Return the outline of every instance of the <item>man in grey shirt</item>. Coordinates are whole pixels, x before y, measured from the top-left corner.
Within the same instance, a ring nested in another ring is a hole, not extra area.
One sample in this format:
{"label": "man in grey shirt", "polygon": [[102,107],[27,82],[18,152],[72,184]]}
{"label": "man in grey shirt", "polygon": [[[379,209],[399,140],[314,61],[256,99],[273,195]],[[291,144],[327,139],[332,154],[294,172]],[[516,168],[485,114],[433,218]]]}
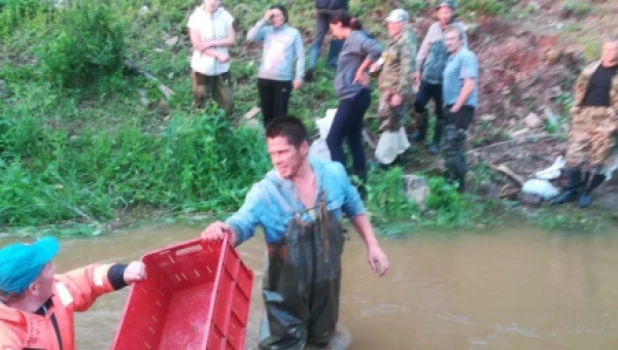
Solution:
{"label": "man in grey shirt", "polygon": [[464,24],[454,19],[454,10],[458,7],[454,1],[442,1],[437,8],[439,21],[431,25],[418,51],[416,62],[417,72],[415,76],[415,83],[420,84],[415,101],[415,116],[417,132],[409,136],[410,140],[421,142],[425,140],[428,123],[428,119],[426,107],[430,99],[434,100],[437,120],[432,142],[427,149],[430,154],[438,153],[445,122],[442,109],[443,105],[442,88],[442,76],[449,54],[444,43],[444,36],[446,27],[451,24],[455,25],[462,29],[463,37],[463,46],[467,48],[467,40]]}
{"label": "man in grey shirt", "polygon": [[443,94],[445,109],[445,142],[444,155],[447,180],[453,180],[458,182],[460,192],[464,192],[465,178],[467,167],[464,150],[464,146],[467,136],[467,131],[478,105],[478,79],[479,75],[478,62],[475,54],[463,46],[463,32],[459,26],[451,25],[445,30],[445,45],[450,55],[443,73]]}

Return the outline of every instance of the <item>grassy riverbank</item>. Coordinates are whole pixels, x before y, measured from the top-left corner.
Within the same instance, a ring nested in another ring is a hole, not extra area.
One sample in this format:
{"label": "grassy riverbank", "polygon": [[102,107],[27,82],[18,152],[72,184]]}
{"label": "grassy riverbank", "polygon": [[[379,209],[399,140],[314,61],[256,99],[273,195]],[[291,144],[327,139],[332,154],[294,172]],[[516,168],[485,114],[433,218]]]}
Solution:
{"label": "grassy riverbank", "polygon": [[[199,113],[192,108],[188,58],[190,54],[186,22],[197,2],[181,0],[143,2],[131,0],[78,0],[71,3],[34,0],[0,0],[0,123],[0,227],[2,231],[46,225],[56,232],[70,234],[91,234],[113,226],[107,224],[145,207],[171,215],[207,212],[214,215],[237,209],[252,183],[259,179],[270,166],[261,135],[253,130],[240,126],[244,113],[259,103],[254,82],[261,48],[244,44],[245,32],[261,17],[270,1],[226,1],[225,5],[236,18],[237,45],[232,48],[235,109],[233,120],[228,120],[212,105]],[[437,177],[428,179],[432,191],[424,214],[406,200],[401,189],[401,168],[385,173],[373,170],[369,186],[368,207],[375,221],[384,227],[397,220],[420,227],[457,227],[494,224],[506,205],[469,196],[463,197]],[[338,105],[332,93],[332,74],[322,71],[315,82],[294,93],[290,103],[290,114],[301,117],[313,129],[313,118]],[[376,34],[380,34],[381,20],[389,8],[384,2],[352,0],[352,13],[363,14],[367,29]],[[313,9],[310,0],[289,4],[290,23],[299,28],[308,42],[311,38]],[[503,15],[515,1],[462,1],[465,16]],[[122,68],[126,59],[158,79],[175,93],[168,100],[163,96],[157,84]],[[418,14],[433,6],[423,1],[410,0],[402,3],[411,12]],[[375,131],[375,103],[368,116],[367,125],[370,131]]]}

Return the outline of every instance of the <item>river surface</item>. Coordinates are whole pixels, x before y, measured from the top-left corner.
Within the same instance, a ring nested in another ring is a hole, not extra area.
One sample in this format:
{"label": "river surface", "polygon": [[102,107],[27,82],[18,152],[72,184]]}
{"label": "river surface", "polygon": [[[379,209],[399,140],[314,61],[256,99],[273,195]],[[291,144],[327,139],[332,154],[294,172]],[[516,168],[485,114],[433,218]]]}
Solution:
{"label": "river surface", "polygon": [[[340,320],[352,333],[353,341],[350,349],[509,349],[616,349],[618,345],[618,277],[618,232],[602,234],[551,234],[526,226],[510,225],[510,229],[479,233],[417,234],[401,239],[385,239],[380,242],[393,264],[388,275],[380,279],[372,274],[366,262],[364,246],[359,238],[353,235],[344,252],[344,268]],[[60,256],[55,260],[58,271],[64,271],[97,261],[128,261],[139,258],[143,253],[198,236],[201,226],[158,226],[117,233],[93,239],[63,239]],[[127,296],[126,289],[100,298],[89,311],[76,317],[77,349],[109,349]],[[255,349],[261,313],[263,309],[260,292],[264,247],[262,236],[258,235],[239,248],[244,262],[256,272],[247,338],[247,349]],[[2,245],[15,239],[0,239]]]}

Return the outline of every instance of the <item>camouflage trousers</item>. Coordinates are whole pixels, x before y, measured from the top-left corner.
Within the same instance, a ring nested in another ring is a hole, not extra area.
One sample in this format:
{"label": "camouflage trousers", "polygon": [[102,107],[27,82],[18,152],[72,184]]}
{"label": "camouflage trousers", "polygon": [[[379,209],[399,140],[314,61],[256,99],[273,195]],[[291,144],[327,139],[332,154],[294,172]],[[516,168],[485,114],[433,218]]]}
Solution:
{"label": "camouflage trousers", "polygon": [[379,131],[399,131],[402,125],[402,121],[408,105],[408,100],[403,99],[401,105],[394,107],[390,106],[390,101],[393,94],[387,91],[381,91],[380,96],[378,109],[378,113],[380,121]]}
{"label": "camouflage trousers", "polygon": [[566,154],[566,162],[568,167],[582,167],[589,170],[590,169],[604,166],[606,162],[610,157],[617,143],[618,131],[618,118],[614,109],[605,107],[580,107],[571,112],[571,129],[569,134],[568,143]]}
{"label": "camouflage trousers", "polygon": [[468,133],[467,131],[475,113],[475,108],[468,106],[463,106],[459,111],[454,113],[450,112],[452,106],[448,105],[445,112],[446,124],[444,131],[444,144],[443,153],[446,170],[445,177],[449,180],[458,180],[463,188],[463,182],[468,169],[464,149]]}

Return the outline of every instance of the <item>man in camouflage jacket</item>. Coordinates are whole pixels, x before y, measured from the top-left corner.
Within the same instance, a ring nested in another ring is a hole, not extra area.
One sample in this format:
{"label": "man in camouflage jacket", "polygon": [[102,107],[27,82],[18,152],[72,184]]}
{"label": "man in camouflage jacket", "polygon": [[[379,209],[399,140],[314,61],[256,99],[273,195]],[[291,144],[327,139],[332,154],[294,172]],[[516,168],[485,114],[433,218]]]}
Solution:
{"label": "man in camouflage jacket", "polygon": [[[379,130],[383,132],[387,131],[398,132],[402,127],[402,120],[407,109],[413,93],[412,85],[415,68],[415,60],[417,45],[416,38],[408,27],[409,17],[408,13],[402,9],[394,9],[386,19],[390,40],[381,57],[371,70],[376,71],[381,68],[378,83],[380,94],[378,111],[380,122]],[[401,153],[410,145],[404,138],[405,144],[400,146]],[[381,162],[391,161],[382,158]]]}
{"label": "man in camouflage jacket", "polygon": [[385,49],[381,58],[382,68],[379,77],[380,102],[379,106],[380,124],[380,131],[399,131],[402,119],[407,107],[412,91],[412,80],[415,69],[416,39],[408,28],[409,15],[405,10],[397,9],[392,11],[386,19],[391,40]]}
{"label": "man in camouflage jacket", "polygon": [[[615,148],[618,135],[618,36],[614,36],[605,40],[603,47],[601,61],[593,63],[584,69],[577,80],[574,90],[574,102],[571,112],[571,126],[566,154],[566,167],[567,183],[560,194],[552,200],[551,204],[560,204],[577,199],[580,207],[586,207],[591,203],[590,193],[604,181],[610,157]],[[582,179],[582,171],[586,172]],[[581,195],[578,197],[581,188]]]}

